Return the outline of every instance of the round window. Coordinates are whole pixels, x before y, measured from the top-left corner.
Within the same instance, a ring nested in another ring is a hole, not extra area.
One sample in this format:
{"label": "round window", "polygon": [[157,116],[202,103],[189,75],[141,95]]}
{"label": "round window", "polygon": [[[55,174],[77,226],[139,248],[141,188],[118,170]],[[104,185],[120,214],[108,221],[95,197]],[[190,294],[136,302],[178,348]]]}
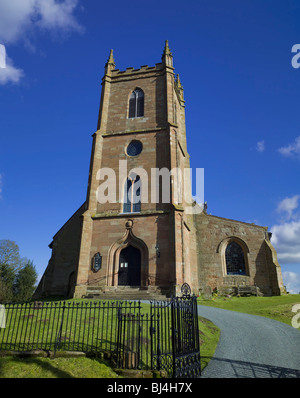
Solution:
{"label": "round window", "polygon": [[127,147],[127,148],[126,152],[128,156],[136,156],[140,154],[143,148],[143,146],[141,142],[137,140],[132,140],[134,141],[131,141]]}

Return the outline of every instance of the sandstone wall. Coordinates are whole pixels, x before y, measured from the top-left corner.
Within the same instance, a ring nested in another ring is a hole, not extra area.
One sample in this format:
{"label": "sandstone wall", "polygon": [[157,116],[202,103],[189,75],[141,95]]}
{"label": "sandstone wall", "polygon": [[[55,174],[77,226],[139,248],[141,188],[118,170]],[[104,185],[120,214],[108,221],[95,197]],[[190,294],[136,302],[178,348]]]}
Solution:
{"label": "sandstone wall", "polygon": [[[276,267],[274,260],[270,252],[272,246],[268,238],[267,227],[263,227],[246,223],[214,216],[203,214],[195,216],[195,220],[197,229],[197,240],[198,246],[197,250],[199,273],[199,288],[201,293],[207,288],[231,292],[233,287],[241,285],[257,285],[261,293],[266,295],[279,294],[282,286],[281,270],[279,265]],[[226,243],[233,239],[243,247],[246,264],[246,275],[227,275],[226,268],[225,253]]]}
{"label": "sandstone wall", "polygon": [[82,217],[85,207],[85,202],[62,227],[53,238],[52,242],[49,246],[52,250],[52,254],[47,267],[41,280],[35,292],[34,297],[35,298],[54,296],[72,297],[75,288],[77,271],[81,238],[82,226]]}

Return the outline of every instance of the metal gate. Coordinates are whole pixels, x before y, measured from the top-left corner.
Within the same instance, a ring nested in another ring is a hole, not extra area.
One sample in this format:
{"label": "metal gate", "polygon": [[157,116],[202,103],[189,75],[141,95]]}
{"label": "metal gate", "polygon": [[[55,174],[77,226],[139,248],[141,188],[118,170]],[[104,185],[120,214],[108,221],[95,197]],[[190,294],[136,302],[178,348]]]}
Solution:
{"label": "metal gate", "polygon": [[117,366],[121,368],[134,369],[138,369],[165,370],[169,377],[198,377],[201,373],[201,365],[197,307],[196,297],[190,295],[190,287],[185,283],[182,288],[183,297],[177,297],[173,298],[169,301],[150,301],[150,312],[143,312],[141,305],[129,306],[124,306],[118,310],[117,347]]}
{"label": "metal gate", "polygon": [[176,297],[172,302],[172,328],[173,364],[173,377],[196,377],[201,375],[201,367],[200,348],[199,337],[198,318],[196,297],[188,295],[184,295],[181,297]]}

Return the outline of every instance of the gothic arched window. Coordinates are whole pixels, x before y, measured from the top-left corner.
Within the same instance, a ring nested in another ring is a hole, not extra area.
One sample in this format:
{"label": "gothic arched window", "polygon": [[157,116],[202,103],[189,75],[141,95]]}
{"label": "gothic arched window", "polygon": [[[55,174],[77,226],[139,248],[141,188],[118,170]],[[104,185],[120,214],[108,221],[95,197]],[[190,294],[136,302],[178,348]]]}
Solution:
{"label": "gothic arched window", "polygon": [[139,176],[134,174],[131,174],[127,179],[125,183],[124,192],[123,212],[126,213],[140,212],[141,210],[141,181]]}
{"label": "gothic arched window", "polygon": [[227,275],[246,275],[246,270],[244,252],[243,248],[236,242],[235,241],[231,241],[227,246],[225,251],[226,267]]}
{"label": "gothic arched window", "polygon": [[140,117],[144,116],[144,94],[142,90],[138,88],[136,88],[131,94],[129,100],[129,112],[128,117],[131,118]]}

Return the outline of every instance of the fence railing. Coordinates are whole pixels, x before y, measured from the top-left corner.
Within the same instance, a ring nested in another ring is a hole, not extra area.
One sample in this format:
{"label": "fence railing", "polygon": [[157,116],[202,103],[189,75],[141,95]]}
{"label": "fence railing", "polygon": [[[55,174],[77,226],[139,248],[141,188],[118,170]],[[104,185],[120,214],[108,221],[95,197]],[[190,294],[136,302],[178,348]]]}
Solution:
{"label": "fence railing", "polygon": [[132,369],[147,369],[166,370],[168,374],[172,369],[172,361],[166,360],[172,357],[172,330],[171,301],[151,301],[150,306],[147,311],[139,309],[134,313],[128,311],[128,307],[119,308],[118,315],[117,358],[117,366],[121,368]]}
{"label": "fence railing", "polygon": [[187,296],[180,298],[175,298],[169,301],[152,301],[148,304],[142,304],[138,301],[88,301],[38,302],[19,304],[5,304],[6,326],[0,330],[0,350],[26,351],[38,349],[55,352],[59,350],[70,351],[81,351],[98,355],[102,352],[114,360],[117,367],[129,369],[140,369],[165,370],[169,376],[178,377],[194,377],[199,375],[201,370],[199,344],[198,317],[197,312],[196,297]]}
{"label": "fence railing", "polygon": [[100,302],[81,301],[83,302],[38,302],[19,304],[9,304],[5,305],[6,320],[6,325],[5,329],[0,329],[0,350],[5,350],[24,351],[38,349],[52,351],[62,350],[71,351],[81,351],[89,353],[93,353],[106,352],[110,354],[116,350],[118,319],[117,314],[119,308],[127,308],[130,313],[135,313],[140,305],[136,302],[98,301]]}

